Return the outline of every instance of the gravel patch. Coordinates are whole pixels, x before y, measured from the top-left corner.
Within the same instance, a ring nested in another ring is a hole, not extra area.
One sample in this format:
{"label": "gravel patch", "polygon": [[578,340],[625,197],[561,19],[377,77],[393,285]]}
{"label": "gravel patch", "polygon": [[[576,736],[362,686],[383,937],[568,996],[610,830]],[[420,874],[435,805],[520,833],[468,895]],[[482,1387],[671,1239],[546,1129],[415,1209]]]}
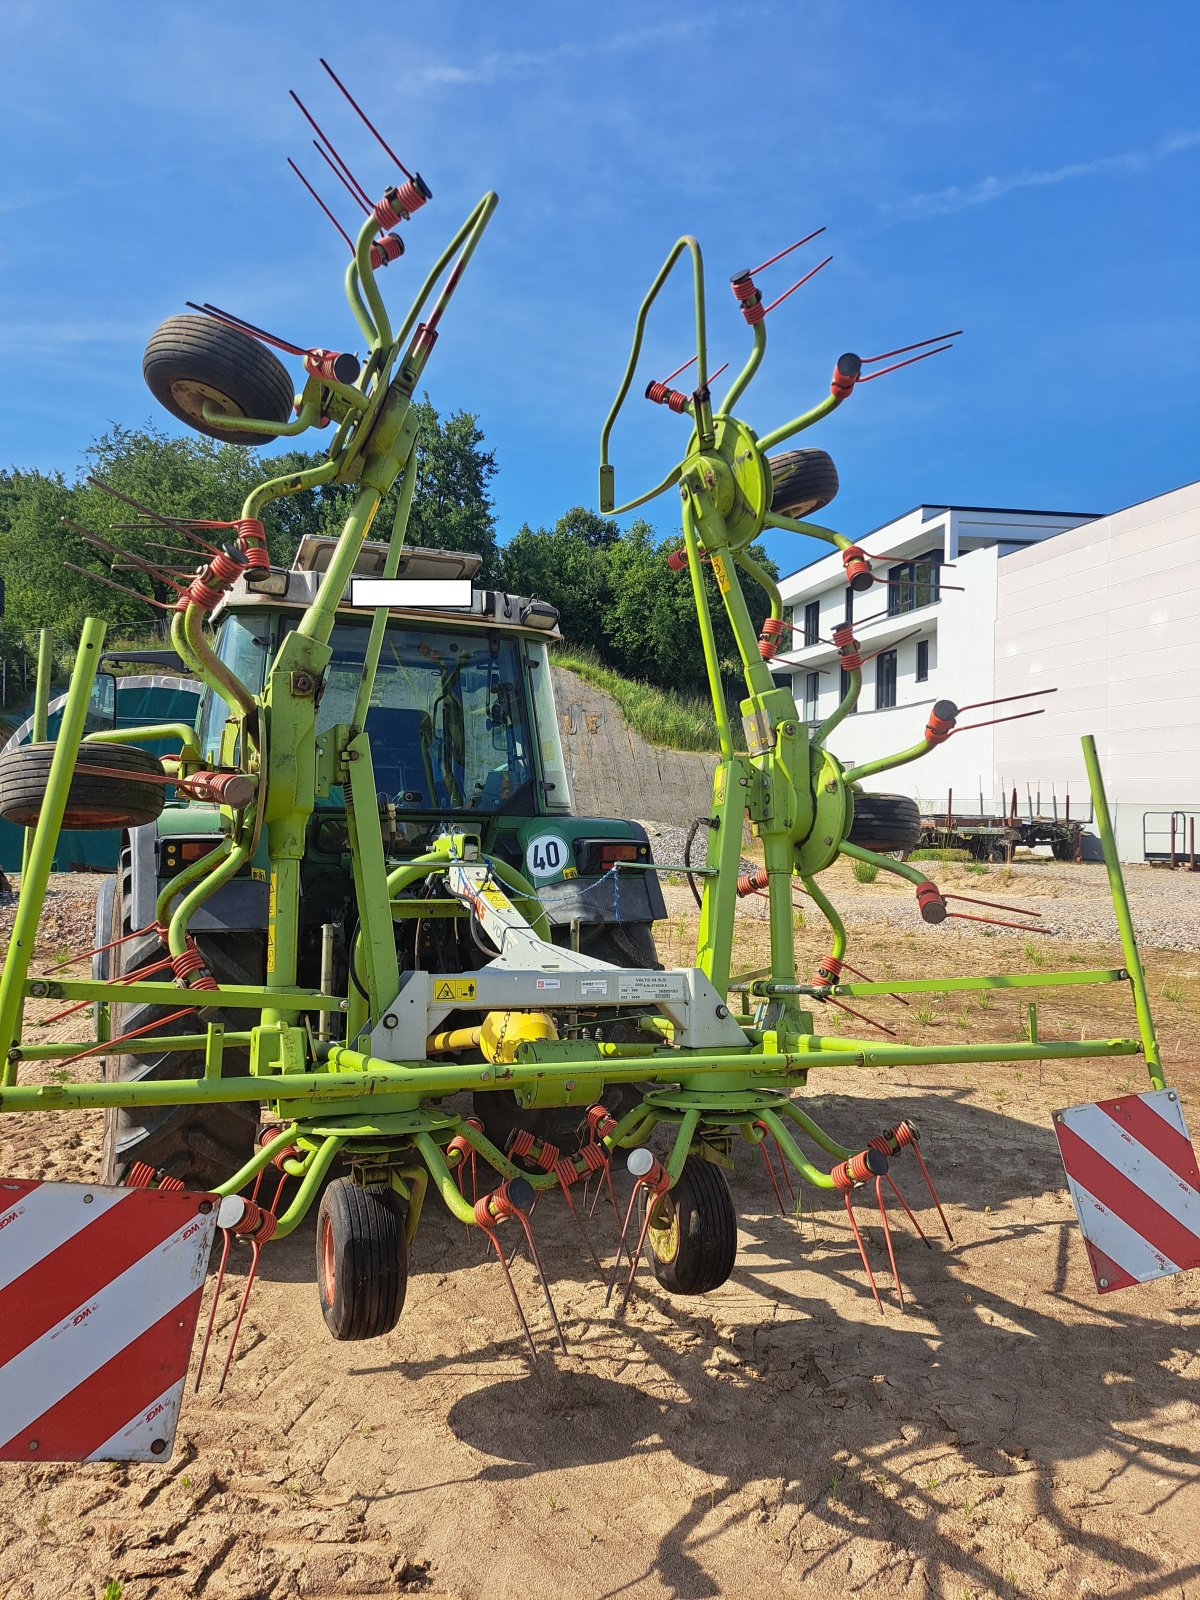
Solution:
{"label": "gravel patch", "polygon": [[[960,895],[1038,913],[1037,917],[1024,917],[1002,910],[951,899],[950,908],[964,917],[1001,918],[1021,924],[1014,928],[952,918],[937,927],[938,934],[979,936],[986,929],[1001,938],[1032,939],[1063,937],[1085,942],[1118,943],[1119,935],[1103,863],[1070,864],[1035,858],[1016,860],[1010,868],[996,864],[981,872],[959,862],[913,862],[948,895]],[[1131,864],[1122,868],[1138,943],[1150,949],[1200,951],[1200,873]],[[883,870],[873,884],[858,883],[848,862],[838,862],[820,877],[822,886],[830,895],[849,929],[863,931],[887,928],[915,931],[924,927],[916,907],[913,884]],[[686,829],[646,823],[656,861],[667,870],[682,870]],[[767,918],[766,900],[752,896],[742,903],[744,916]],[[663,888],[672,912],[691,902],[686,884],[678,908],[674,903],[676,887],[666,883]],[[693,861],[703,861],[702,835],[693,844]],[[743,859],[742,871],[756,864]],[[797,903],[804,904],[798,885]]]}

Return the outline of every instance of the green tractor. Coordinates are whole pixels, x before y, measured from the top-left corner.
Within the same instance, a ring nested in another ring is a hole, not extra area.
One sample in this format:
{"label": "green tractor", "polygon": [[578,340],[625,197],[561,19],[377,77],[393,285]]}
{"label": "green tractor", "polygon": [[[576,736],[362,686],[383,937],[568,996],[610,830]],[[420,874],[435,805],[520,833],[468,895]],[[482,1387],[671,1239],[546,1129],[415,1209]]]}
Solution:
{"label": "green tractor", "polygon": [[[645,830],[635,822],[573,816],[552,685],[548,645],[561,638],[556,611],[543,601],[473,587],[468,610],[390,611],[366,723],[373,758],[380,828],[388,870],[416,857],[444,832],[476,832],[486,853],[516,869],[535,887],[555,940],[621,966],[656,967],[652,923],[666,914]],[[117,873],[103,883],[97,903],[95,978],[117,979],[167,958],[155,922],[155,904],[172,879],[210,853],[222,837],[221,805],[176,792],[153,821],[125,830]],[[243,1103],[108,1110],[102,1181],[119,1184],[139,1161],[199,1189],[217,1184],[251,1156],[260,1107]],[[351,961],[357,925],[345,786],[331,784],[315,803],[301,865],[298,980],[333,995],[362,982]],[[215,654],[253,693],[261,693],[269,663],[315,596],[337,540],[306,535],[289,570],[274,568],[240,579],[213,612]],[[193,924],[197,946],[218,982],[260,984],[264,979],[269,916],[267,839],[261,835],[255,853],[206,903]],[[479,934],[477,921],[430,915],[395,922],[399,968],[472,973],[497,953]],[[317,736],[349,720],[363,673],[373,611],[354,608],[349,585],[329,638],[333,651],[317,710]],[[515,1127],[566,1141],[578,1118],[578,1111],[521,1110],[510,1093],[476,1095],[475,1114],[501,1148]],[[152,1057],[112,1054],[104,1064],[106,1082],[190,1076],[198,1069],[197,1052],[165,1049]],[[409,547],[400,559],[399,578],[416,583],[476,579],[479,556]],[[229,708],[207,688],[195,719],[196,740],[206,765],[217,764]],[[162,1018],[166,1008],[130,1002],[114,1018],[113,1034],[134,1032]],[[388,546],[366,542],[355,566],[358,577],[381,573]],[[120,807],[121,780],[93,777],[92,805]],[[246,1072],[249,1053],[232,1047],[225,1054],[225,1072]],[[324,1036],[344,1039],[344,1015],[334,1013]],[[112,706],[101,678],[92,705]],[[230,1012],[227,1027],[246,1024]]]}

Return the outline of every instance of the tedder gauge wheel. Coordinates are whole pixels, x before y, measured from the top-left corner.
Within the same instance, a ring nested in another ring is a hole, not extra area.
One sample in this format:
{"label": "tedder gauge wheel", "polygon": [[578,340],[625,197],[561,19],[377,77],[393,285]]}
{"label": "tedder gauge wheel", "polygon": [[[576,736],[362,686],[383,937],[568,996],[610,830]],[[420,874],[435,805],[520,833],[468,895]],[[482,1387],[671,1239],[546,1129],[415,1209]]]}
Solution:
{"label": "tedder gauge wheel", "polygon": [[[82,745],[69,790],[62,828],[74,830],[129,828],[153,822],[163,812],[165,800],[164,770],[158,757],[134,745]],[[21,746],[0,757],[0,819],[22,826],[35,826],[41,813],[56,746],[51,742]]]}
{"label": "tedder gauge wheel", "polygon": [[325,1190],[318,1212],[316,1250],[317,1279],[322,1315],[335,1340],[360,1340],[381,1336],[395,1327],[403,1306],[407,1283],[407,1249],[401,1202],[388,1185],[360,1186],[347,1176],[334,1181]]}
{"label": "tedder gauge wheel", "polygon": [[814,447],[781,453],[768,459],[773,481],[771,510],[778,514],[801,519],[829,504],[838,495],[839,481],[836,466],[827,452]]}
{"label": "tedder gauge wheel", "polygon": [[737,1246],[737,1221],[728,1186],[720,1168],[700,1157],[689,1154],[676,1184],[655,1202],[647,1235],[654,1273],[662,1286],[674,1294],[695,1295],[710,1292],[726,1281],[734,1268]]}
{"label": "tedder gauge wheel", "polygon": [[177,315],[164,321],[151,336],[143,356],[143,375],[153,395],[170,413],[198,431],[220,441],[249,446],[270,443],[275,436],[225,427],[204,418],[204,404],[232,416],[286,424],[293,413],[294,382],[280,361],[251,335],[201,315]]}
{"label": "tedder gauge wheel", "polygon": [[864,793],[855,789],[851,791],[853,806],[853,820],[847,839],[849,843],[883,854],[907,853],[917,846],[921,839],[920,813],[916,801],[905,795]]}

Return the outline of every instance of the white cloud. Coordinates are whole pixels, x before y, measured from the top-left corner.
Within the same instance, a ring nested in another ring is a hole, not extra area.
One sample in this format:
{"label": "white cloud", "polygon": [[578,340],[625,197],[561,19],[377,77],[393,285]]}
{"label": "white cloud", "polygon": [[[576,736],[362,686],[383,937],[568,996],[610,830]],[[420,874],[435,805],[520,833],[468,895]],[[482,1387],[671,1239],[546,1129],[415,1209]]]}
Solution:
{"label": "white cloud", "polygon": [[560,63],[589,59],[600,53],[619,54],[658,44],[691,38],[711,25],[712,17],[703,16],[686,22],[662,23],[629,32],[560,43],[541,50],[524,50],[493,52],[483,56],[472,66],[433,62],[415,66],[407,75],[407,82],[415,81],[427,87],[449,85],[486,84],[543,71]]}
{"label": "white cloud", "polygon": [[1107,172],[1136,173],[1155,161],[1200,146],[1200,129],[1165,137],[1151,151],[1130,151],[1069,164],[1054,169],[1030,172],[1005,178],[988,176],[966,187],[952,186],[934,193],[913,195],[893,208],[911,220],[950,214],[1000,199],[1017,190],[1048,187]]}

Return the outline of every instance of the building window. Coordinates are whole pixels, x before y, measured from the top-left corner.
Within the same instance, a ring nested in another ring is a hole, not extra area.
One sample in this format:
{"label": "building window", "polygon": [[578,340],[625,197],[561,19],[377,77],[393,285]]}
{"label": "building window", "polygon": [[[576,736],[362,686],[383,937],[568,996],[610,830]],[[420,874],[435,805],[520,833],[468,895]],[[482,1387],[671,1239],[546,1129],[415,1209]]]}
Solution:
{"label": "building window", "polygon": [[805,718],[810,723],[818,721],[818,710],[820,683],[820,674],[816,671],[811,671],[806,674],[805,681]]}
{"label": "building window", "polygon": [[929,641],[922,639],[917,642],[916,651],[916,681],[921,682],[927,681],[929,673]]}
{"label": "building window", "polygon": [[939,549],[908,562],[893,567],[888,575],[888,612],[890,616],[899,615],[940,601],[940,569],[943,557]]}
{"label": "building window", "polygon": [[847,624],[852,624],[854,617],[854,590],[847,584],[845,596],[844,622]]}
{"label": "building window", "polygon": [[817,599],[805,605],[804,609],[803,626],[803,645],[807,647],[815,645],[819,642],[819,620],[820,604]]}
{"label": "building window", "polygon": [[896,706],[897,664],[897,652],[893,649],[881,653],[876,660],[876,683],[875,706],[877,710]]}

